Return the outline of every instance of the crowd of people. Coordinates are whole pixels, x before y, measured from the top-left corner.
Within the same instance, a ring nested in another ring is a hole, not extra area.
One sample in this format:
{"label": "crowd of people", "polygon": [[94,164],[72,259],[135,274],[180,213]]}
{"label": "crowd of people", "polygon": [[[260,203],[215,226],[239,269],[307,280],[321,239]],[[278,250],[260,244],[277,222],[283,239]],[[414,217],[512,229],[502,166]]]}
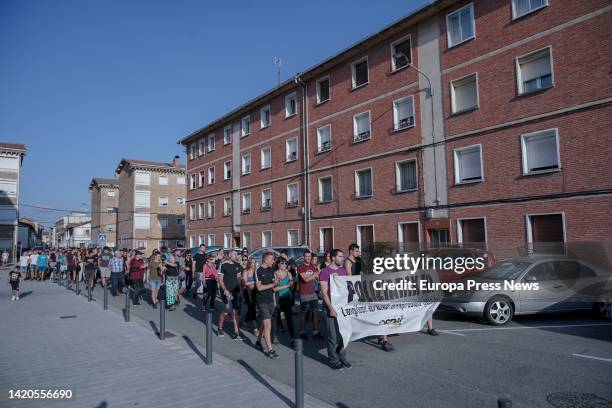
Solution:
{"label": "crowd of people", "polygon": [[[350,368],[339,331],[336,310],[332,307],[329,284],[331,276],[359,275],[364,271],[358,244],[350,244],[347,257],[340,248],[326,252],[320,262],[314,252],[304,250],[303,261],[297,264],[286,251],[264,253],[259,263],[249,255],[248,249],[223,251],[208,254],[203,243],[194,255],[188,250],[163,247],[155,250],[146,258],[141,250],[84,249],[67,248],[27,251],[22,254],[18,264],[9,276],[13,292],[13,300],[19,300],[19,283],[22,279],[37,281],[49,279],[65,279],[68,286],[76,285],[82,281],[86,290],[98,284],[117,296],[129,288],[133,305],[140,305],[141,300],[147,300],[152,308],[159,308],[160,302],[170,311],[175,310],[182,298],[201,302],[203,309],[218,309],[218,337],[225,337],[225,324],[229,316],[232,323],[231,339],[246,340],[240,329],[252,331],[256,338],[256,347],[272,360],[279,357],[274,345],[279,343],[279,332],[287,331],[291,347],[297,338],[308,340],[306,325],[309,321],[312,326],[310,339],[326,340],[330,367],[338,371]],[[380,335],[377,340],[382,350],[391,351],[395,348],[386,336]],[[430,317],[425,331],[431,335],[437,335]],[[294,322],[294,307],[299,315],[297,331]],[[321,336],[320,323],[325,322],[326,337]]]}

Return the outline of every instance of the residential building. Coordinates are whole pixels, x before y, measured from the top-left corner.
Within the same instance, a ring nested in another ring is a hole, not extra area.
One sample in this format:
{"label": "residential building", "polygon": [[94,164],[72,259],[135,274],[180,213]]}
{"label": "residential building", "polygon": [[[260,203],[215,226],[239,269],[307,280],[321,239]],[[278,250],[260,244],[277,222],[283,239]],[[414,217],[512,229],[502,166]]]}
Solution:
{"label": "residential building", "polygon": [[76,240],[80,243],[90,241],[90,239],[84,239],[86,235],[90,237],[91,233],[85,231],[86,227],[81,227],[91,222],[91,217],[87,214],[79,212],[72,212],[69,214],[58,218],[51,229],[51,245],[55,247],[71,247],[74,240],[73,235],[75,232],[74,228],[78,225],[77,231],[79,238]]}
{"label": "residential building", "polygon": [[99,178],[93,178],[89,186],[91,193],[91,222],[92,226],[91,235],[92,241],[95,246],[102,246],[116,247],[116,239],[119,195],[119,185],[117,179]]}
{"label": "residential building", "polygon": [[70,224],[67,225],[64,232],[65,242],[67,247],[78,248],[87,248],[92,246],[91,225],[91,221],[86,221],[86,222]]}
{"label": "residential building", "polygon": [[22,144],[0,142],[0,253],[8,249],[10,261],[17,259],[18,230],[21,169],[26,150],[26,147]]}
{"label": "residential building", "polygon": [[[472,243],[519,254],[546,249],[545,245],[608,240],[612,239],[612,168],[605,163],[612,153],[609,135],[612,95],[609,77],[612,46],[611,6],[604,0],[565,3],[557,1],[489,0],[461,1],[437,0],[242,105],[178,141],[186,147],[189,219],[187,233],[192,244],[204,241],[256,248],[268,245],[306,244],[315,249],[347,248],[352,241],[369,250],[375,242],[390,242],[412,247]],[[196,210],[211,205],[225,209],[209,217]]]}
{"label": "residential building", "polygon": [[186,190],[185,167],[180,165],[177,156],[172,163],[166,163],[128,159],[122,159],[116,170],[119,188],[118,209],[118,229],[117,246],[121,248],[143,248],[148,255],[155,249],[163,246],[184,247],[185,243],[185,200]]}
{"label": "residential building", "polygon": [[17,250],[19,254],[24,250],[29,250],[35,246],[40,245],[44,243],[43,236],[43,226],[37,222],[26,218],[19,218],[18,239],[18,248]]}

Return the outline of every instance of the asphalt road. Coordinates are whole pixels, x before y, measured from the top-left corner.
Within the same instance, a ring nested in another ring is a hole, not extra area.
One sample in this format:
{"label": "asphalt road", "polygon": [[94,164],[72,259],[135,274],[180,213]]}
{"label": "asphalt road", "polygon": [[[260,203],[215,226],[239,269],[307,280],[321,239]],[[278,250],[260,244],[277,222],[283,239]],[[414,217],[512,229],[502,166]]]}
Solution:
{"label": "asphalt road", "polygon": [[[305,341],[305,392],[338,407],[471,407],[496,407],[497,399],[502,397],[511,398],[514,407],[574,407],[578,401],[601,399],[599,407],[612,406],[612,322],[593,319],[589,313],[519,317],[507,326],[499,328],[466,319],[448,312],[437,312],[434,316],[434,325],[440,333],[436,338],[422,333],[404,334],[390,338],[396,347],[394,352],[383,352],[371,338],[351,343],[346,351],[353,368],[343,372],[332,371],[326,363],[325,341]],[[289,347],[286,333],[281,333],[281,345],[276,347],[280,355],[278,360],[270,360],[254,347],[254,337],[246,332],[249,339],[245,342],[232,340],[229,336],[214,339],[214,351],[236,361],[248,369],[252,369],[292,386],[294,373],[293,352]],[[195,343],[204,345],[204,329],[201,307],[184,298],[179,310],[166,313],[166,329]],[[147,322],[153,336],[159,322],[159,311],[144,303],[131,308],[131,313]],[[110,298],[111,312],[123,315],[124,297]],[[95,294],[96,303],[102,308],[103,292],[98,285]],[[65,296],[75,296],[74,292],[67,291]],[[232,400],[228,394],[227,404]]]}

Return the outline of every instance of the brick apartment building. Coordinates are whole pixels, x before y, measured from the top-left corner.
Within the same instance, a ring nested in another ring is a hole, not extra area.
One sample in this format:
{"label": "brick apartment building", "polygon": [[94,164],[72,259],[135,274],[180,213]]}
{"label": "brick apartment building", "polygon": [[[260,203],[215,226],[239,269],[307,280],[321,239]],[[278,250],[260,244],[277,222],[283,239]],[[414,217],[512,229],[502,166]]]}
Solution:
{"label": "brick apartment building", "polygon": [[146,254],[150,254],[153,249],[164,246],[183,247],[185,243],[185,196],[186,192],[185,167],[180,165],[177,156],[172,163],[165,163],[139,160],[125,159],[121,160],[116,170],[119,188],[118,207],[117,246],[121,248],[144,248]]}
{"label": "brick apartment building", "polygon": [[[91,193],[91,237],[92,241],[95,246],[103,246],[116,247],[116,242],[117,223],[119,196],[119,185],[117,179],[99,178],[93,178],[89,186]],[[98,238],[106,238],[101,240]]]}
{"label": "brick apartment building", "polygon": [[179,141],[187,151],[187,235],[192,246],[199,242],[254,247],[305,243],[314,249],[346,248],[353,241],[367,248],[373,241],[428,245],[471,243],[522,245],[527,249],[540,242],[610,241],[612,237],[612,167],[603,164],[612,156],[611,129],[612,73],[612,7],[608,1],[502,0],[451,1],[437,0],[223,116]]}
{"label": "brick apartment building", "polygon": [[[23,144],[19,144],[0,142],[0,252],[9,251],[9,260],[15,260],[20,250],[18,237],[19,217],[19,202],[20,190],[21,168],[26,149]],[[26,243],[20,244],[25,247]]]}

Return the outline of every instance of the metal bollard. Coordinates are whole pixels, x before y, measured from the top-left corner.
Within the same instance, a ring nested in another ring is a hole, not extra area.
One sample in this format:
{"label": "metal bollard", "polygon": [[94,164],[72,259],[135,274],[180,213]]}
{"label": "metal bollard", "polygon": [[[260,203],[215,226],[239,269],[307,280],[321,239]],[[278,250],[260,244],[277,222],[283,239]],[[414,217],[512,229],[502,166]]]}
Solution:
{"label": "metal bollard", "polygon": [[213,349],[212,351],[213,343],[212,345],[213,340],[212,325],[213,318],[213,314],[212,310],[206,310],[205,314],[206,336],[206,365],[213,365]]}
{"label": "metal bollard", "polygon": [[295,390],[295,408],[304,408],[304,395],[303,372],[303,339],[295,339],[295,384],[294,388]]}
{"label": "metal bollard", "polygon": [[130,288],[128,287],[126,288],[125,297],[125,321],[128,322],[130,321]]}
{"label": "metal bollard", "polygon": [[159,336],[160,340],[164,340],[165,338],[165,308],[166,304],[165,299],[161,299],[159,307],[160,309],[160,317],[159,332]]}
{"label": "metal bollard", "polygon": [[108,281],[105,286],[104,284],[104,310],[107,310],[108,308]]}
{"label": "metal bollard", "polygon": [[87,288],[88,292],[87,296],[88,298],[88,302],[91,302],[92,300],[92,292],[91,283],[90,283]]}
{"label": "metal bollard", "polygon": [[80,286],[78,278],[76,281],[76,290],[75,290],[77,297],[80,293]]}
{"label": "metal bollard", "polygon": [[498,398],[497,404],[498,408],[512,408],[512,401],[508,398]]}

